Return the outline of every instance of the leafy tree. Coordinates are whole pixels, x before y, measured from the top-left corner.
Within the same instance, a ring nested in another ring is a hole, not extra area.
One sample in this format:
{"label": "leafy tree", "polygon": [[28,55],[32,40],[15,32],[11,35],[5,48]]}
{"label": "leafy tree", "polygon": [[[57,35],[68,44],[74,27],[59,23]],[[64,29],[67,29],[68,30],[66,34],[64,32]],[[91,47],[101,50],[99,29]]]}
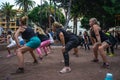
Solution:
{"label": "leafy tree", "polygon": [[35,1],[31,0],[15,0],[15,4],[18,5],[19,5],[19,10],[21,8],[25,11],[23,11],[25,15],[28,11],[29,10],[35,6]]}
{"label": "leafy tree", "polygon": [[29,14],[28,16],[30,20],[31,20],[38,25],[44,29],[47,29],[45,28],[49,27],[49,16],[50,18],[51,23],[55,21],[55,20],[58,21],[59,21],[64,24],[65,20],[64,16],[63,15],[57,7],[56,12],[56,16],[54,16],[55,11],[54,6],[51,5],[51,7],[47,2],[43,2],[45,3],[39,6],[39,4],[37,7],[33,8],[33,9]]}
{"label": "leafy tree", "polygon": [[10,3],[8,2],[4,2],[6,3],[2,3],[1,7],[1,11],[2,15],[6,17],[6,21],[7,31],[9,28],[10,22],[10,18],[14,16],[16,13],[15,9],[14,11],[13,8],[14,5],[10,5]]}
{"label": "leafy tree", "polygon": [[[86,25],[86,23],[84,24],[83,22],[87,22],[89,19],[89,18],[94,17],[96,17],[100,22],[102,27],[104,28],[108,28],[114,26],[115,26],[115,16],[116,14],[120,14],[120,9],[119,11],[120,5],[120,1],[118,0],[72,0],[71,11],[71,16],[73,17],[75,21],[77,21],[75,18],[83,17],[83,18],[82,25]],[[68,0],[55,0],[55,1],[60,3],[64,5],[65,4],[67,4]],[[75,22],[73,22],[75,23],[77,22]],[[64,3],[65,2],[67,3]]]}
{"label": "leafy tree", "polygon": [[66,18],[66,22],[64,26],[65,29],[67,29],[70,18],[71,20],[70,11],[71,13],[72,0],[51,0],[55,3],[60,3],[58,6],[63,8],[65,13]]}

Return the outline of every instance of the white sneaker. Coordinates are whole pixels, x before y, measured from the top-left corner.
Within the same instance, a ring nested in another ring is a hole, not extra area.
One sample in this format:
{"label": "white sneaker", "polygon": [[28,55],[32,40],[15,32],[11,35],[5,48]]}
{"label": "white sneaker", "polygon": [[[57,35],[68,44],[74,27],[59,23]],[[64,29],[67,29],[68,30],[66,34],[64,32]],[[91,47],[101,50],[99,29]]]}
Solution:
{"label": "white sneaker", "polygon": [[6,57],[8,58],[12,56],[12,54],[8,54]]}
{"label": "white sneaker", "polygon": [[66,73],[71,72],[71,68],[69,67],[65,67],[59,72],[63,74],[64,73]]}

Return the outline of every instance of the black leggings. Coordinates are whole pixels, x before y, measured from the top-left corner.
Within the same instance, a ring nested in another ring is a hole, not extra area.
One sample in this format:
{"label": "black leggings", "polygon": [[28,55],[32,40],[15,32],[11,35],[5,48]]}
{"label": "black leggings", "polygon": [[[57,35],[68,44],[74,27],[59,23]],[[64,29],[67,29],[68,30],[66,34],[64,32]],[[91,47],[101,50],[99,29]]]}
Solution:
{"label": "black leggings", "polygon": [[89,43],[84,43],[85,51],[86,49],[90,50]]}
{"label": "black leggings", "polygon": [[65,66],[69,66],[69,56],[68,52],[73,48],[75,48],[79,45],[79,41],[77,40],[72,40],[68,42],[67,43],[65,46],[65,52],[63,52],[63,54]]}

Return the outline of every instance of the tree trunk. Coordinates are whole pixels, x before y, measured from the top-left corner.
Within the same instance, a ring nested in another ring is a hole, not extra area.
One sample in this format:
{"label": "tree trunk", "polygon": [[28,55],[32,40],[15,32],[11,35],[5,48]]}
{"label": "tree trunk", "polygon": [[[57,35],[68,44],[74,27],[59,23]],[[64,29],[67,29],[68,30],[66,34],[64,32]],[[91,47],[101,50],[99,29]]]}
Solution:
{"label": "tree trunk", "polygon": [[74,26],[73,30],[74,28],[73,33],[76,34],[77,34],[77,16],[74,16]]}
{"label": "tree trunk", "polygon": [[65,31],[67,29],[70,18],[70,14],[71,8],[72,0],[69,1],[69,2],[67,15],[66,22],[64,27]]}
{"label": "tree trunk", "polygon": [[9,29],[10,22],[10,18],[7,14],[6,19],[6,28],[7,26],[6,31],[10,30]]}

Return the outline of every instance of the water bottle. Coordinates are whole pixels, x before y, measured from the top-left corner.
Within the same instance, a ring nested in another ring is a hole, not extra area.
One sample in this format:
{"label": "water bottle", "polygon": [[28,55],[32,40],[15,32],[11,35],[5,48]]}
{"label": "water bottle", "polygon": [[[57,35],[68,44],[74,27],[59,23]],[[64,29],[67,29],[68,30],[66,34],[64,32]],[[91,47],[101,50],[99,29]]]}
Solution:
{"label": "water bottle", "polygon": [[113,75],[111,73],[107,73],[105,79],[106,80],[113,80]]}

